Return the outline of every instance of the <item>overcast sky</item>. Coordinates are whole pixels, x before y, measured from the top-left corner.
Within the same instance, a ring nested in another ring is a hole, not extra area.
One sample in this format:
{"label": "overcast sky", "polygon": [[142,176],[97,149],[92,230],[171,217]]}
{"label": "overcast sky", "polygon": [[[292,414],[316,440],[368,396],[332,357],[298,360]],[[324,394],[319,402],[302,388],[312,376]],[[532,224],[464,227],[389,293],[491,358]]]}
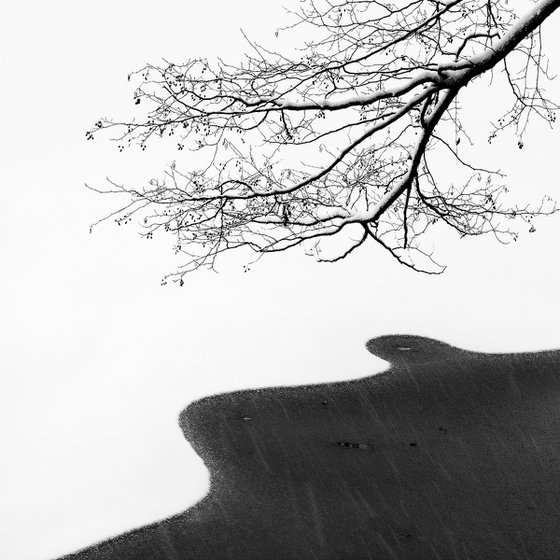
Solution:
{"label": "overcast sky", "polygon": [[[560,215],[538,221],[535,234],[525,231],[517,243],[506,247],[491,239],[459,240],[451,234],[441,236],[437,254],[449,269],[437,279],[412,273],[371,244],[338,265],[317,264],[297,251],[265,259],[244,274],[241,260],[231,260],[216,273],[192,275],[184,287],[160,287],[160,278],[175,265],[169,239],[141,240],[135,231],[107,224],[88,234],[89,225],[115,206],[115,201],[90,193],[83,183],[102,185],[106,175],[129,183],[156,176],[172,157],[163,150],[119,152],[109,141],[85,142],[85,131],[101,116],[130,114],[133,92],[125,76],[145,63],[226,54],[232,60],[245,48],[239,28],[263,42],[274,42],[274,18],[282,13],[279,2],[210,0],[206,2],[125,0],[88,2],[9,2],[0,21],[2,190],[0,233],[2,268],[1,283],[0,428],[2,441],[0,523],[0,557],[12,560],[46,560],[139,525],[179,512],[203,496],[207,488],[207,471],[183,438],[177,424],[178,413],[191,401],[207,394],[244,388],[331,381],[366,376],[382,370],[386,364],[367,353],[364,344],[371,337],[394,333],[422,334],[473,350],[510,352],[560,347],[560,306],[558,254]],[[560,128],[551,132],[536,123],[520,152],[513,137],[505,137],[490,147],[484,143],[490,126],[482,117],[500,104],[501,93],[481,86],[463,98],[465,104],[476,97],[468,122],[489,161],[508,173],[511,188],[522,200],[535,201],[546,192],[560,199],[557,164]],[[545,44],[552,55],[560,51],[553,35],[560,22],[558,15],[544,27]],[[552,59],[552,68],[560,70],[560,58]],[[557,82],[551,88],[560,96]]]}

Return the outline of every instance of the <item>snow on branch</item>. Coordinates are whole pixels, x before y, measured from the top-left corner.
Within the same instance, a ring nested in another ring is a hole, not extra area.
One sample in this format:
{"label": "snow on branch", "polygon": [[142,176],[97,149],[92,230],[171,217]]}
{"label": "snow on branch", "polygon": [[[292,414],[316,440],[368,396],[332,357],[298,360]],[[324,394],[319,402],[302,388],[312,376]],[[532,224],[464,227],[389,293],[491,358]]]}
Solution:
{"label": "snow on branch", "polygon": [[[423,235],[437,223],[446,224],[464,236],[491,233],[504,243],[518,235],[508,224],[557,211],[549,198],[534,207],[512,207],[502,202],[506,192],[501,173],[473,165],[458,154],[458,144],[466,135],[456,101],[460,90],[488,71],[501,71],[506,76],[512,99],[490,137],[509,127],[518,134],[520,148],[529,117],[537,115],[552,123],[559,107],[544,96],[541,83],[547,76],[539,26],[560,6],[560,0],[539,0],[520,17],[506,0],[409,0],[405,2],[362,0],[305,0],[294,15],[294,25],[279,31],[283,36],[304,27],[310,40],[294,54],[282,53],[251,43],[251,53],[240,64],[193,59],[181,64],[148,65],[128,78],[136,82],[135,99],[139,116],[132,121],[100,120],[86,135],[90,139],[107,129],[114,130],[120,151],[134,144],[144,149],[158,137],[175,137],[177,151],[195,150],[205,162],[204,169],[180,169],[176,163],[140,190],[113,183],[106,191],[127,193],[129,202],[112,216],[120,223],[140,215],[145,237],[162,229],[175,237],[175,250],[186,255],[185,265],[167,277],[182,282],[185,274],[201,267],[213,269],[218,256],[226,251],[247,248],[260,255],[303,245],[323,261],[336,262],[371,239],[392,253],[400,262],[416,270],[439,274],[443,269],[422,246]],[[451,157],[459,164],[453,182],[443,182],[433,169]],[[335,237],[342,238],[333,255],[321,254],[322,244]]]}

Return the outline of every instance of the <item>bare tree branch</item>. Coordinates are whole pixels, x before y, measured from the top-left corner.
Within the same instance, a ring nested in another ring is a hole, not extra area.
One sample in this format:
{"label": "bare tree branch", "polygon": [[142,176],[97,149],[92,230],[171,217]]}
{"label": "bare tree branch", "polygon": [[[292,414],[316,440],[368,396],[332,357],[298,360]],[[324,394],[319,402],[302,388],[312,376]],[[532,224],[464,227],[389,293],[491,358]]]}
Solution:
{"label": "bare tree branch", "polygon": [[[175,250],[188,256],[186,264],[168,277],[182,282],[185,274],[200,267],[214,268],[218,255],[236,249],[250,249],[259,255],[283,251],[301,245],[318,249],[323,240],[340,239],[333,256],[319,255],[320,261],[337,262],[372,239],[413,270],[439,274],[443,269],[421,245],[421,237],[440,220],[464,236],[492,233],[501,243],[518,236],[509,226],[514,220],[531,221],[534,216],[555,213],[556,205],[548,198],[535,207],[512,207],[501,203],[507,191],[500,173],[469,162],[456,149],[461,137],[467,138],[456,99],[460,91],[488,71],[502,71],[512,94],[512,104],[494,126],[490,140],[507,127],[516,130],[521,148],[529,117],[536,115],[553,124],[558,106],[545,97],[541,82],[548,77],[539,26],[560,6],[560,0],[539,0],[520,17],[506,0],[416,0],[396,5],[388,0],[303,0],[292,26],[279,31],[283,34],[308,26],[311,39],[294,55],[276,52],[247,40],[252,50],[239,65],[195,59],[179,64],[149,65],[128,77],[136,79],[135,102],[142,114],[132,122],[101,120],[86,135],[91,139],[104,130],[114,130],[119,151],[137,143],[144,150],[152,140],[165,135],[177,138],[177,151],[196,150],[205,161],[204,169],[181,171],[174,162],[161,177],[139,190],[111,183],[106,192],[128,194],[127,204],[109,216],[121,224],[140,214],[146,238],[161,229],[175,236]],[[452,157],[462,170],[452,183],[442,184],[432,169]],[[349,237],[356,226],[364,232],[358,240]]]}

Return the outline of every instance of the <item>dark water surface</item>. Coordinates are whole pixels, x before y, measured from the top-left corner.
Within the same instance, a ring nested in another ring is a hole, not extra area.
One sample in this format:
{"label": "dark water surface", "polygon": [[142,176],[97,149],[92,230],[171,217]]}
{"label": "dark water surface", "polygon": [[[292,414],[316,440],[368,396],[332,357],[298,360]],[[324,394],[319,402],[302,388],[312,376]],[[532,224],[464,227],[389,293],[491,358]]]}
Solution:
{"label": "dark water surface", "polygon": [[328,560],[393,559],[475,560],[560,559],[560,351],[519,354],[487,354],[468,352],[431,339],[400,335],[370,340],[368,350],[391,363],[391,368],[382,374],[354,381],[311,386],[249,390],[209,397],[189,405],[180,416],[180,423],[186,437],[211,472],[210,494],[184,513],[125,534],[69,556],[65,560],[244,560],[309,559]]}

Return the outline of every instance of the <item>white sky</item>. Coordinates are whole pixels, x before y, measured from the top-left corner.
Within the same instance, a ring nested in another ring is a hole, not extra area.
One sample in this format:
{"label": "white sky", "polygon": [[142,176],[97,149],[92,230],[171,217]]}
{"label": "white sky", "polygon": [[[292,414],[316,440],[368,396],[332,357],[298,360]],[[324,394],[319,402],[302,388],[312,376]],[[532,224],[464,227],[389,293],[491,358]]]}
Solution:
{"label": "white sky", "polygon": [[[254,38],[274,42],[274,16],[281,13],[279,3],[169,0],[83,3],[34,0],[7,4],[0,22],[1,100],[2,114],[0,181],[2,186],[1,259],[0,435],[1,439],[0,488],[0,557],[12,560],[45,560],[186,508],[206,493],[207,471],[181,436],[176,415],[190,402],[204,395],[243,388],[349,379],[375,373],[385,365],[366,352],[364,342],[377,335],[407,332],[434,337],[466,348],[488,351],[513,351],[560,347],[560,306],[558,252],[560,216],[538,221],[536,234],[525,233],[515,245],[503,246],[490,239],[458,240],[451,235],[441,239],[438,254],[449,270],[440,278],[415,275],[372,245],[337,265],[318,264],[297,252],[266,259],[244,275],[241,261],[232,261],[218,274],[204,273],[190,277],[185,288],[159,286],[162,275],[173,268],[171,245],[164,239],[147,242],[131,230],[105,225],[89,236],[88,226],[116,203],[85,190],[83,182],[101,185],[105,175],[128,182],[156,175],[172,157],[163,151],[118,153],[114,144],[98,140],[85,142],[85,131],[99,116],[127,114],[133,104],[127,73],[150,61],[227,53],[232,59],[243,48],[239,26]],[[557,164],[560,129],[549,132],[536,124],[521,152],[510,137],[488,148],[488,159],[508,173],[512,190],[536,202],[542,192],[559,198]],[[494,90],[478,89],[470,124],[485,139],[488,126],[477,127],[475,120],[501,96]],[[549,53],[560,52],[552,36],[560,21],[557,15],[544,29]]]}

